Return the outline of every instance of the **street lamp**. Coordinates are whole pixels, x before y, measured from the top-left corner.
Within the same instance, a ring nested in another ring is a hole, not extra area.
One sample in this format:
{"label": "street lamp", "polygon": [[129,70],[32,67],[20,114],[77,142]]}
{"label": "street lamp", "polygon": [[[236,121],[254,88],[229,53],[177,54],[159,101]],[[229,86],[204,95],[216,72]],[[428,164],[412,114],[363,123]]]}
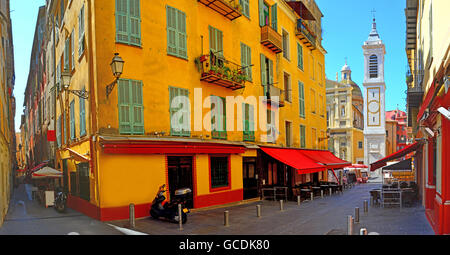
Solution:
{"label": "street lamp", "polygon": [[113,58],[111,64],[110,64],[113,75],[115,78],[115,80],[110,84],[106,86],[106,96],[108,97],[109,95],[112,91],[118,80],[122,74],[125,61],[119,56],[119,53],[115,53]]}
{"label": "street lamp", "polygon": [[89,94],[87,91],[83,90],[70,90],[69,88],[70,86],[71,74],[69,71],[65,70],[61,73],[61,78],[64,91],[66,91],[84,99],[88,99],[89,98]]}

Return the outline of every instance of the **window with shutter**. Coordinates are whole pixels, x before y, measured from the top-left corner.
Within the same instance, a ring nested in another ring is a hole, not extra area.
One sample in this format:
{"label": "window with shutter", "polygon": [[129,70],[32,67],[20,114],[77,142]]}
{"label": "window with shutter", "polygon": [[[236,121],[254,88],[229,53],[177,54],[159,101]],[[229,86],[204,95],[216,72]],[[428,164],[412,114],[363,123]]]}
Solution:
{"label": "window with shutter", "polygon": [[242,108],[243,110],[243,140],[246,141],[254,141],[255,139],[255,134],[254,129],[255,131],[254,122],[254,109],[253,105],[248,104],[244,103]]}
{"label": "window with shutter", "polygon": [[58,149],[61,145],[61,116],[59,116],[57,120],[56,131],[57,145]]}
{"label": "window with shutter", "polygon": [[[185,89],[173,87],[169,87],[170,112],[171,135],[178,136],[190,136],[190,115],[189,94],[189,90]],[[181,118],[174,119],[179,116]]]}
{"label": "window with shutter", "polygon": [[209,26],[210,44],[210,49],[214,54],[218,55],[223,56],[223,32],[211,26]]}
{"label": "window with shutter", "polygon": [[250,18],[249,5],[249,0],[240,0],[240,4],[242,7],[242,11],[245,16],[249,18]]}
{"label": "window with shutter", "polygon": [[75,43],[74,30],[73,28],[71,35],[70,34],[71,47],[70,45],[71,51],[71,70],[74,70],[75,68]]}
{"label": "window with shutter", "polygon": [[[86,135],[86,125],[85,108],[85,99],[84,99],[80,97],[79,100],[79,108],[80,128],[80,136],[82,136]],[[86,88],[81,89],[84,91],[85,89]]]}
{"label": "window with shutter", "polygon": [[303,49],[301,45],[299,44],[301,43],[297,43],[298,55],[298,68],[302,70],[303,70]]}
{"label": "window with shutter", "polygon": [[277,30],[277,5],[275,2],[275,4],[271,6],[271,26],[276,32]]}
{"label": "window with shutter", "polygon": [[167,50],[168,54],[178,57],[187,59],[187,44],[186,21],[186,14],[178,9],[168,6],[166,6],[167,24]]}
{"label": "window with shutter", "polygon": [[70,117],[69,115],[70,121],[70,139],[73,140],[75,139],[75,103],[73,99],[70,104]]}
{"label": "window with shutter", "polygon": [[79,29],[78,40],[79,45],[78,46],[79,55],[80,57],[83,55],[85,48],[85,6],[83,5],[80,11],[78,18]]}
{"label": "window with shutter", "polygon": [[122,134],[144,134],[144,128],[143,105],[143,95],[142,88],[143,86],[141,81],[121,79],[118,82],[118,100],[119,122],[119,132]]}
{"label": "window with shutter", "polygon": [[131,45],[141,46],[141,21],[140,0],[116,0],[116,14],[115,12],[116,20],[116,42],[123,43]]}
{"label": "window with shutter", "polygon": [[306,148],[306,127],[304,125],[300,125],[300,148]]}
{"label": "window with shutter", "polygon": [[242,68],[245,73],[247,77],[247,80],[251,81],[252,80],[252,76],[251,57],[251,48],[243,43],[241,43],[241,64]]}
{"label": "window with shutter", "polygon": [[298,83],[299,93],[299,113],[300,117],[305,118],[305,106],[304,91],[304,87],[303,83],[299,81]]}
{"label": "window with shutter", "polygon": [[68,38],[65,40],[64,57],[64,70],[67,71],[65,70],[69,71],[69,66],[70,62],[69,64],[70,59],[69,55],[70,49],[70,38]]}
{"label": "window with shutter", "polygon": [[225,98],[220,97],[216,96],[211,96],[211,116],[212,134],[212,138],[219,139],[226,139],[227,137],[226,126],[226,105]]}

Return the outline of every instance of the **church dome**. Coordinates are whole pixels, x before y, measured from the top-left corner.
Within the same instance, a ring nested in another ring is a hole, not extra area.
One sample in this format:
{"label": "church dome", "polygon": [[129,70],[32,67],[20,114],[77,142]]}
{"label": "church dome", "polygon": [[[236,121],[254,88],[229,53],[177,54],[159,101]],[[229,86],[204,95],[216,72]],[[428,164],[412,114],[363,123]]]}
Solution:
{"label": "church dome", "polygon": [[357,84],[352,81],[351,80],[351,84],[350,84],[352,87],[353,88],[352,93],[353,98],[358,98],[363,99],[362,93],[360,88]]}
{"label": "church dome", "polygon": [[350,67],[346,64],[342,67],[341,71],[351,71]]}

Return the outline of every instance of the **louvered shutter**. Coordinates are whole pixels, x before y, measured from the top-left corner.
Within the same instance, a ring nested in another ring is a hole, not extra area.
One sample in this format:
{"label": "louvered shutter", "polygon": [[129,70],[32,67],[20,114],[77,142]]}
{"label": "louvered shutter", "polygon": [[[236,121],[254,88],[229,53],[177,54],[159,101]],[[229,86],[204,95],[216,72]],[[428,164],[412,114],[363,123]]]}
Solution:
{"label": "louvered shutter", "polygon": [[269,85],[273,85],[274,84],[273,69],[273,61],[269,59],[268,60],[268,64],[269,78],[268,83]]}
{"label": "louvered shutter", "polygon": [[70,137],[73,141],[75,138],[75,107],[74,100],[72,100],[70,104],[70,117]]}
{"label": "louvered shutter", "polygon": [[262,54],[260,54],[261,73],[261,84],[263,87],[264,95],[262,96],[266,96],[267,88],[267,72],[266,61],[266,57]]}
{"label": "louvered shutter", "polygon": [[129,2],[129,22],[130,26],[129,33],[129,39],[131,44],[140,45],[141,43],[141,33],[140,4],[140,0],[128,0]]}
{"label": "louvered shutter", "polygon": [[116,40],[119,42],[123,42],[127,43],[129,41],[128,32],[128,1],[126,0],[116,0]]}
{"label": "louvered shutter", "polygon": [[[80,105],[80,111],[79,115],[80,121],[80,136],[86,135],[86,125],[85,108],[85,99],[81,98],[80,99],[79,103]],[[83,87],[83,91],[85,90]]]}
{"label": "louvered shutter", "polygon": [[132,118],[133,122],[132,125],[132,133],[135,134],[143,134],[144,132],[144,126],[143,105],[143,99],[142,82],[138,81],[131,81],[132,91]]}
{"label": "louvered shutter", "polygon": [[275,2],[275,4],[271,6],[271,25],[274,30],[277,31],[277,5]]}
{"label": "louvered shutter", "polygon": [[173,8],[169,6],[166,7],[167,15],[167,41],[168,53],[173,55],[177,55],[177,47],[176,38],[177,32],[176,9]]}
{"label": "louvered shutter", "polygon": [[259,0],[259,22],[261,27],[265,26],[264,9],[264,0]]}
{"label": "louvered shutter", "polygon": [[187,57],[187,45],[186,41],[187,37],[186,32],[186,17],[185,13],[181,12],[182,11],[177,10],[177,24],[178,48],[178,55],[181,57]]}
{"label": "louvered shutter", "polygon": [[130,107],[131,102],[130,101],[130,84],[128,80],[119,80],[118,83],[118,96],[119,118],[119,130],[121,134],[130,134],[132,130],[131,124]]}
{"label": "louvered shutter", "polygon": [[305,118],[305,106],[304,91],[304,87],[303,83],[299,81],[298,83],[299,91],[299,113],[300,117]]}

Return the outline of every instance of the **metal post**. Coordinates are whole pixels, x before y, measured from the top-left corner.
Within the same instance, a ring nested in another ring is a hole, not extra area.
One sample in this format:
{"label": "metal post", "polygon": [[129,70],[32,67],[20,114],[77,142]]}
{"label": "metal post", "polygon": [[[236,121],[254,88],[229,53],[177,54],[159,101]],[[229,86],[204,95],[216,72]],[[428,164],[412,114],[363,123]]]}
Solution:
{"label": "metal post", "polygon": [[353,217],[350,215],[348,215],[348,219],[347,226],[348,228],[347,235],[353,235]]}
{"label": "metal post", "polygon": [[365,199],[363,203],[364,207],[364,213],[367,213],[368,211],[368,201],[366,200]]}
{"label": "metal post", "polygon": [[179,224],[179,230],[183,230],[182,221],[182,205],[180,204],[178,204],[178,208]]}
{"label": "metal post", "polygon": [[284,201],[282,200],[280,200],[280,211],[284,211]]}
{"label": "metal post", "polygon": [[370,202],[371,206],[374,206],[374,200],[372,196],[370,198]]}
{"label": "metal post", "polygon": [[299,196],[297,196],[297,201],[298,207],[300,205],[301,201],[301,197]]}
{"label": "metal post", "polygon": [[256,213],[258,218],[262,217],[261,216],[261,205],[256,205]]}
{"label": "metal post", "polygon": [[224,211],[224,226],[229,226],[229,211]]}
{"label": "metal post", "polygon": [[368,235],[368,233],[366,228],[361,228],[360,231],[360,235]]}
{"label": "metal post", "polygon": [[315,200],[314,199],[314,195],[313,192],[310,193],[311,201]]}
{"label": "metal post", "polygon": [[130,228],[135,228],[135,208],[134,204],[131,203],[129,206],[129,220]]}
{"label": "metal post", "polygon": [[355,222],[358,223],[359,223],[359,207],[356,207],[355,210]]}
{"label": "metal post", "polygon": [[324,192],[325,191],[321,190],[321,198],[325,197],[324,196]]}
{"label": "metal post", "polygon": [[332,193],[332,188],[329,188],[329,194],[331,197]]}

